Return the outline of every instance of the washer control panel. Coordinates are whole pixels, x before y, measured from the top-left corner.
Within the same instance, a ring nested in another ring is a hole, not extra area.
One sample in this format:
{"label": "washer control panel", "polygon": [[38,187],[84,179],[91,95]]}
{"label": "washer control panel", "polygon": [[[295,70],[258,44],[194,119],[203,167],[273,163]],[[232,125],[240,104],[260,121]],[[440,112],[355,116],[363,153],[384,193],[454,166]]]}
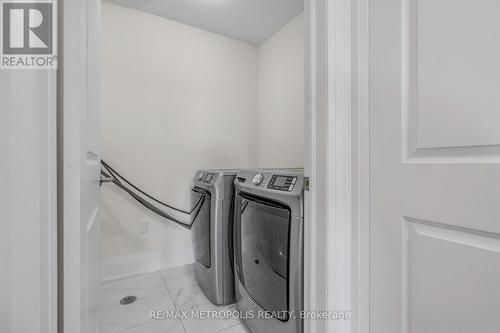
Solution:
{"label": "washer control panel", "polygon": [[201,177],[197,179],[202,183],[209,184],[215,179],[216,175],[215,173],[207,173],[203,175],[204,174],[200,173]]}
{"label": "washer control panel", "polygon": [[291,192],[295,186],[297,182],[297,177],[293,176],[292,176],[273,175],[270,180],[267,187],[269,189]]}

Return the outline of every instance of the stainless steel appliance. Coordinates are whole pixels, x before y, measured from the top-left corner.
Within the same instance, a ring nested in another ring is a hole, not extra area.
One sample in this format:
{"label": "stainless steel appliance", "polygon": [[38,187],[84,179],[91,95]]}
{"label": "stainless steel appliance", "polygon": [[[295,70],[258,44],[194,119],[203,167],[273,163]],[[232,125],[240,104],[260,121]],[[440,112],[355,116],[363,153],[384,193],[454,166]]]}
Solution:
{"label": "stainless steel appliance", "polygon": [[204,196],[203,206],[195,219],[191,230],[193,249],[195,260],[195,277],[200,287],[210,301],[217,305],[227,305],[235,302],[234,293],[233,248],[232,241],[233,227],[234,180],[237,174],[237,170],[199,170],[194,176],[191,201],[193,206],[199,202],[200,198]]}
{"label": "stainless steel appliance", "polygon": [[304,215],[303,186],[304,178],[302,169],[269,169],[267,170],[239,171],[235,181],[235,208],[234,233],[235,281],[236,299],[239,309],[247,318],[246,323],[253,333],[303,333],[303,322],[300,318],[300,313],[303,309],[303,219]]}

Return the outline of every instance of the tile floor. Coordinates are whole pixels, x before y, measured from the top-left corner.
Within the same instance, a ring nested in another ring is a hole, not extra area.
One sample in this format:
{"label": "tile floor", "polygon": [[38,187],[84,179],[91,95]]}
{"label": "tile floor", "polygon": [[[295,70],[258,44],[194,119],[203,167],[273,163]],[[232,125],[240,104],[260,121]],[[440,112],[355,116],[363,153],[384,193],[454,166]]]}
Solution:
{"label": "tile floor", "polygon": [[[140,333],[250,333],[242,321],[236,318],[222,319],[200,319],[194,318],[190,315],[186,318],[158,319],[150,319],[150,311],[189,311],[218,311],[218,313],[226,313],[235,309],[234,305],[222,307],[213,305],[205,296],[195,281],[192,264],[166,270],[161,272],[149,273],[103,283],[101,287],[101,304],[100,333],[113,333],[117,332]],[[128,305],[121,305],[120,301],[123,297],[133,295],[137,297],[137,301]]]}

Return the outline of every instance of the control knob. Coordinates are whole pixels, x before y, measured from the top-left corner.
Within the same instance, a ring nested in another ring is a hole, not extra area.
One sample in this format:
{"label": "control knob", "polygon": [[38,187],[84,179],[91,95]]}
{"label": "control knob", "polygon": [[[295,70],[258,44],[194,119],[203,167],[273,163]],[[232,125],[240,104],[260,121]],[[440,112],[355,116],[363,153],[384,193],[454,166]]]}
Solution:
{"label": "control knob", "polygon": [[252,181],[255,186],[257,186],[261,183],[263,179],[263,175],[261,173],[257,173],[253,178],[253,180]]}

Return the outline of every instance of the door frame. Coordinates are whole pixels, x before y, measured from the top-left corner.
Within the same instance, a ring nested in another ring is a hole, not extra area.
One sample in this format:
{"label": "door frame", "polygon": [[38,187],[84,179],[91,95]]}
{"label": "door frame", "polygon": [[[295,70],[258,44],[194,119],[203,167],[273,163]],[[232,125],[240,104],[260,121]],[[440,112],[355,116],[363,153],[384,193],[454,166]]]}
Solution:
{"label": "door frame", "polygon": [[[369,84],[369,0],[304,0],[305,23],[305,58],[306,62],[305,85],[305,175],[310,178],[310,189],[306,194],[304,238],[304,308],[312,311],[352,311],[352,319],[347,321],[305,320],[305,332],[368,332],[369,326]],[[79,243],[71,241],[76,239],[77,226],[65,223],[63,232],[64,250],[64,327],[67,331],[80,326],[76,303],[79,299],[79,277],[74,275],[76,259],[80,260]],[[77,22],[64,26],[64,40],[81,47],[83,42],[79,24],[87,25],[89,18],[75,6],[61,0],[64,5],[64,22]],[[69,67],[66,63],[63,83],[64,105],[70,105],[79,99],[75,84],[82,78],[76,62]],[[64,164],[71,163],[72,156],[79,148],[79,131],[64,134]],[[72,129],[78,120],[78,114],[64,112],[64,129]],[[79,49],[62,44],[67,58],[73,55],[78,59]],[[69,184],[64,184],[64,199],[76,194]],[[72,175],[66,167],[64,179],[78,178],[78,170],[72,169]],[[68,207],[64,207],[65,212],[73,211]]]}
{"label": "door frame", "polygon": [[304,259],[304,308],[310,311],[351,311],[352,319],[347,321],[321,320],[305,320],[305,332],[369,332],[369,149],[370,145],[369,122],[369,0],[305,0],[306,31],[305,56],[306,61],[305,130],[305,173],[310,179],[310,190],[305,194]]}
{"label": "door frame", "polygon": [[[82,252],[81,234],[88,228],[87,221],[81,221],[81,179],[86,176],[82,166],[82,161],[87,158],[81,153],[81,147],[86,144],[81,125],[84,119],[85,109],[89,106],[88,88],[93,86],[92,79],[100,77],[98,72],[90,66],[88,57],[89,45],[96,42],[89,35],[89,27],[91,22],[100,21],[100,18],[90,17],[91,2],[58,0],[60,13],[59,30],[59,41],[58,110],[58,166],[59,170],[58,205],[59,218],[58,222],[59,290],[59,310],[58,333],[93,333],[95,332],[82,332],[88,330],[88,323],[82,319],[81,302],[86,302],[88,298],[86,291],[81,288],[82,284],[87,282],[82,278],[81,263],[86,254]],[[95,183],[99,181],[96,176]]]}
{"label": "door frame", "polygon": [[352,275],[353,287],[352,291],[353,311],[357,314],[353,321],[353,333],[370,332],[370,282],[369,278],[370,270],[370,152],[370,86],[369,82],[370,74],[370,0],[354,0],[353,5],[354,35],[353,52],[353,105],[352,122],[353,134],[352,166],[353,174],[352,181],[353,187],[352,252]]}
{"label": "door frame", "polygon": [[59,0],[60,11],[62,15],[59,32],[60,46],[59,77],[60,82],[58,94],[60,101],[58,113],[60,128],[59,140],[60,186],[59,210],[60,214],[59,229],[60,272],[61,276],[59,310],[62,314],[59,323],[58,332],[90,333],[81,331],[82,324],[81,319],[80,303],[82,298],[81,287],[80,263],[82,259],[80,239],[81,226],[86,221],[80,221],[80,180],[82,176],[82,171],[80,167],[80,152],[81,136],[80,127],[83,89],[81,85],[85,75],[80,64],[84,59],[87,41],[83,30],[87,23],[86,11],[76,2]]}

